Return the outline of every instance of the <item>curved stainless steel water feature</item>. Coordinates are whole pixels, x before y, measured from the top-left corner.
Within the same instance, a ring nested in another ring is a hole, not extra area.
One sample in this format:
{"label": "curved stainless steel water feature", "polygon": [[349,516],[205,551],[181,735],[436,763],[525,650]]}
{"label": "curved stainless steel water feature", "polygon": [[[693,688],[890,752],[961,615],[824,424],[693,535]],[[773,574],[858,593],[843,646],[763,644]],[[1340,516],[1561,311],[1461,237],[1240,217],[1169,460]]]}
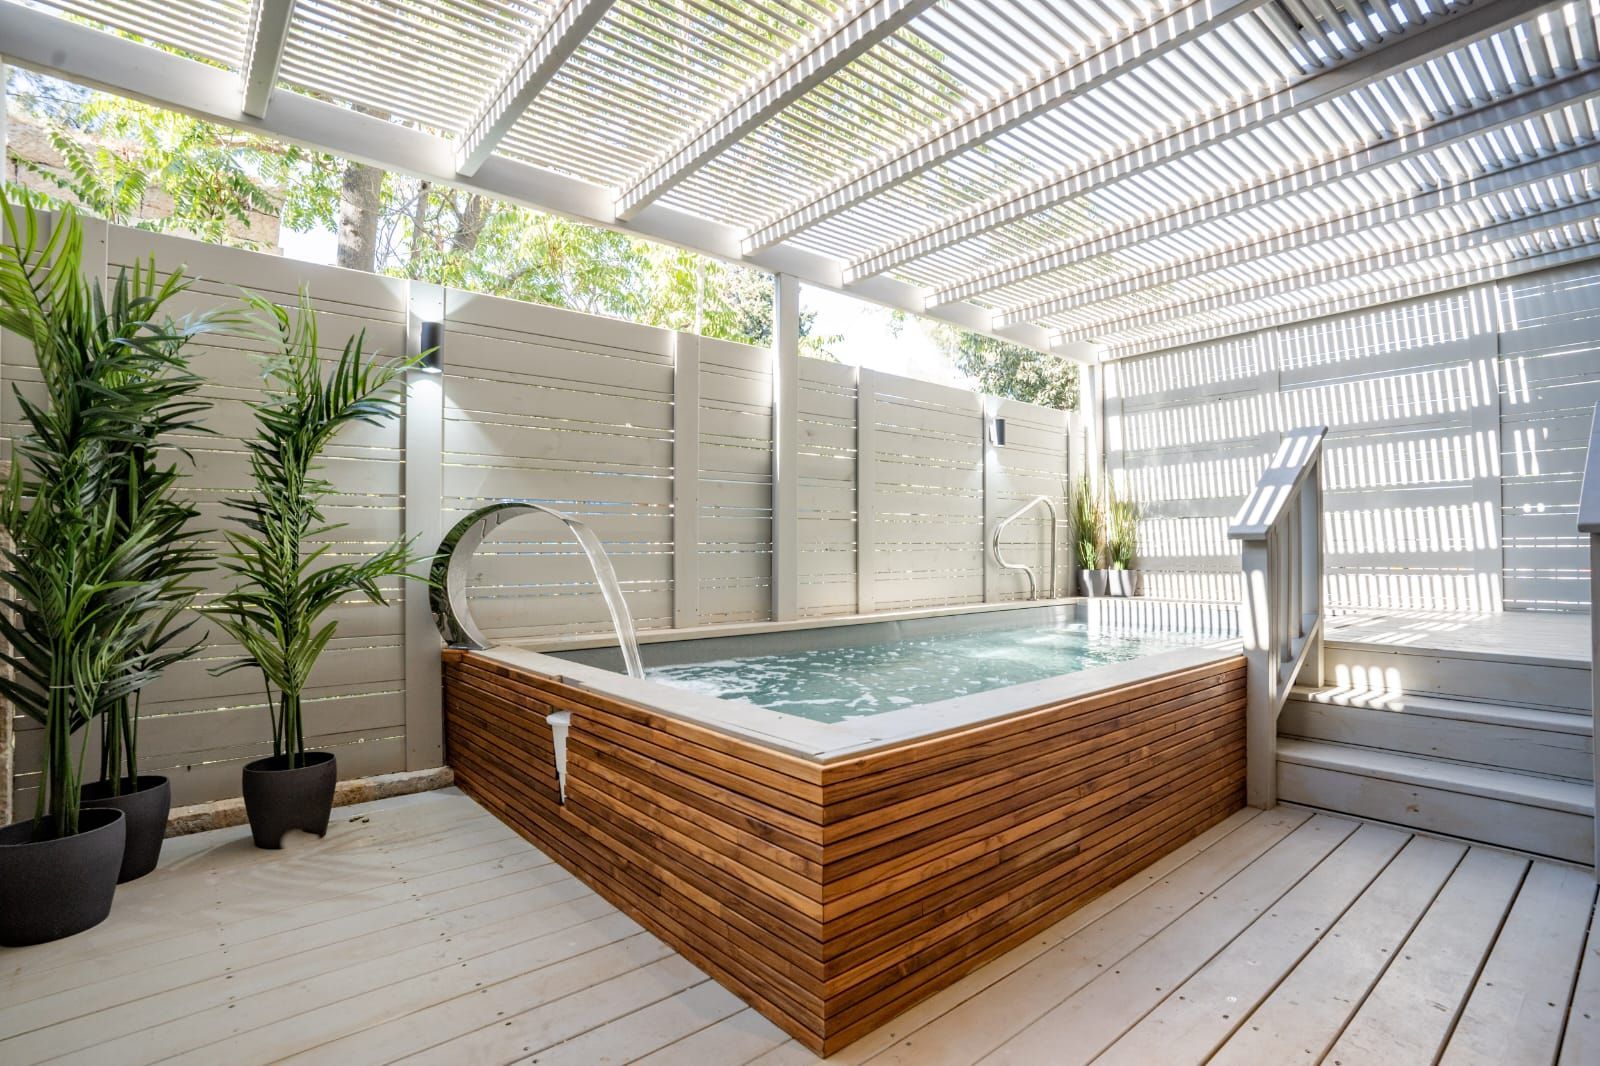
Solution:
{"label": "curved stainless steel water feature", "polygon": [[429,598],[436,623],[447,644],[481,650],[493,646],[472,620],[466,592],[466,565],[488,534],[506,521],[528,514],[544,514],[559,520],[571,531],[590,563],[612,619],[628,675],[637,679],[644,676],[634,625],[609,557],[599,539],[586,523],[553,508],[524,500],[505,500],[479,508],[458,522],[442,539],[430,570],[433,584]]}
{"label": "curved stainless steel water feature", "polygon": [[1029,581],[1029,598],[1035,600],[1040,597],[1037,576],[1033,568],[1025,564],[1008,562],[1002,552],[1001,539],[1004,532],[1012,523],[1033,509],[1042,505],[1050,515],[1050,596],[1054,598],[1058,584],[1057,567],[1058,515],[1055,505],[1049,497],[1041,495],[1030,500],[1012,514],[996,523],[991,540],[991,551],[996,564],[1005,569],[1023,570]]}

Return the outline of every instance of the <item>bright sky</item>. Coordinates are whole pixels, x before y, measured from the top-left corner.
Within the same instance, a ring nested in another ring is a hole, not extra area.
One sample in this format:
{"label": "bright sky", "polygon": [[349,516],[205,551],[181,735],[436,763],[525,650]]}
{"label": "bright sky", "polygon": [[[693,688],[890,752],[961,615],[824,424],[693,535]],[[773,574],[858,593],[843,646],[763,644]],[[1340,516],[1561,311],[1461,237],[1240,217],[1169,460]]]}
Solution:
{"label": "bright sky", "polygon": [[802,308],[818,312],[813,334],[824,336],[839,335],[844,339],[833,347],[841,362],[936,383],[971,388],[974,384],[952,366],[930,336],[931,321],[910,315],[903,316],[898,337],[892,327],[894,316],[889,309],[842,294],[802,285]]}

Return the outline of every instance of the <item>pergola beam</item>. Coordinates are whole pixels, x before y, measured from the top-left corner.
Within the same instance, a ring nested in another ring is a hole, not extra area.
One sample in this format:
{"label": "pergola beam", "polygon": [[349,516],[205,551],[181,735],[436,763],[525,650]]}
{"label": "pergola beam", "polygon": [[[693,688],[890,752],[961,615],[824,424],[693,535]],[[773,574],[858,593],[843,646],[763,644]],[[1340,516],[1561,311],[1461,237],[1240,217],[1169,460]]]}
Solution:
{"label": "pergola beam", "polygon": [[1001,323],[1042,320],[1051,316],[1085,309],[1138,292],[1251,262],[1258,259],[1379,227],[1412,220],[1431,212],[1509,190],[1536,185],[1554,177],[1562,177],[1600,165],[1600,144],[1581,145],[1499,170],[1473,175],[1392,201],[1311,219],[1304,224],[1268,233],[1230,247],[1170,260],[1156,267],[1095,284],[1083,285],[1048,299],[1005,310],[999,317]]}
{"label": "pergola beam", "polygon": [[1600,95],[1600,71],[1593,70],[1416,129],[1412,132],[1316,161],[1293,172],[1261,179],[1198,203],[1182,203],[1169,210],[1109,230],[1073,238],[935,290],[929,300],[934,305],[969,299],[1081,261],[1132,249],[1166,233],[1178,232],[1356,174],[1423,157],[1520,122],[1535,120]]}
{"label": "pergola beam", "polygon": [[1224,312],[1259,301],[1278,298],[1318,286],[1434,259],[1533,234],[1600,219],[1600,195],[1537,210],[1518,217],[1422,241],[1377,249],[1339,262],[1284,273],[1264,281],[1244,284],[1067,328],[1059,336],[1062,341],[1092,341],[1103,343],[1105,338],[1159,323],[1180,323],[1184,318],[1219,311]]}
{"label": "pergola beam", "polygon": [[558,73],[567,59],[612,6],[616,0],[564,0],[529,43],[522,55],[487,100],[482,103],[457,138],[456,171],[463,176],[471,177],[494,152],[503,138],[515,125],[530,104]]}
{"label": "pergola beam", "polygon": [[1132,29],[1084,57],[1060,63],[1008,94],[989,101],[968,114],[933,129],[820,189],[806,193],[751,231],[745,243],[751,249],[767,248],[842,212],[865,199],[880,194],[1008,132],[1071,99],[1091,91],[1261,7],[1269,0],[1196,0],[1142,28]]}
{"label": "pergola beam", "polygon": [[513,202],[587,223],[682,247],[719,259],[777,273],[787,272],[806,283],[912,313],[1040,351],[1048,350],[1048,332],[1035,324],[995,329],[992,310],[965,301],[928,310],[925,289],[888,278],[874,278],[846,287],[839,259],[787,246],[752,254],[742,252],[742,229],[655,203],[626,222],[615,215],[614,190],[496,155],[470,176],[456,171],[453,141],[298,93],[281,93],[267,118],[243,113],[235,73],[16,4],[0,2],[0,52],[13,64],[81,84],[410,176]]}
{"label": "pergola beam", "polygon": [[277,78],[287,38],[295,0],[253,0],[241,79],[242,87],[241,111],[257,119],[265,116]]}
{"label": "pergola beam", "polygon": [[933,4],[934,0],[856,0],[805,40],[795,45],[674,145],[626,183],[618,197],[617,215],[627,220],[686,179],[708,162],[876,46]]}
{"label": "pergola beam", "polygon": [[1325,73],[1304,80],[1261,100],[1245,103],[1224,114],[1130,148],[1114,158],[1076,170],[1060,173],[1028,189],[1007,192],[949,217],[921,232],[883,245],[849,263],[846,280],[875,275],[1076,198],[1092,190],[1169,163],[1192,152],[1225,143],[1337,99],[1414,66],[1563,6],[1568,0],[1542,0],[1536,3],[1491,3],[1448,14],[1381,47],[1368,50]]}

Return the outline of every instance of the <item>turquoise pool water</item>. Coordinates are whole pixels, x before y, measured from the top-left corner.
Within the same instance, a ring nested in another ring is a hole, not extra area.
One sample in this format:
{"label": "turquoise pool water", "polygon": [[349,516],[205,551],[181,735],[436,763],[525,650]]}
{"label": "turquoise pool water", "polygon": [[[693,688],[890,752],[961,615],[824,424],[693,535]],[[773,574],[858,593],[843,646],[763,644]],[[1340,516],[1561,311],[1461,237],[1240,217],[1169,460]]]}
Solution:
{"label": "turquoise pool water", "polygon": [[1090,632],[1083,623],[1065,623],[1050,627],[991,628],[847,646],[758,655],[645,669],[649,679],[712,696],[741,699],[775,710],[822,722],[837,722],[1070,673],[1178,647],[1208,642],[1218,638],[1181,633]]}

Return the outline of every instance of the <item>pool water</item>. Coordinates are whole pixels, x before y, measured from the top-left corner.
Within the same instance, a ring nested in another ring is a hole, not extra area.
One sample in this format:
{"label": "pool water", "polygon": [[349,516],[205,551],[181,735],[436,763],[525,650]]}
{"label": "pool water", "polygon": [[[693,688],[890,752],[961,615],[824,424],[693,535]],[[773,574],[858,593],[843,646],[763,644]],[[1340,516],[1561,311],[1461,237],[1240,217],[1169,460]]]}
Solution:
{"label": "pool water", "polygon": [[1005,687],[1128,660],[1155,652],[1217,639],[1194,634],[1091,630],[1080,622],[1045,627],[1033,626],[928,635],[923,637],[648,668],[645,676],[657,682],[717,697],[741,699],[774,710],[822,722],[836,722]]}

